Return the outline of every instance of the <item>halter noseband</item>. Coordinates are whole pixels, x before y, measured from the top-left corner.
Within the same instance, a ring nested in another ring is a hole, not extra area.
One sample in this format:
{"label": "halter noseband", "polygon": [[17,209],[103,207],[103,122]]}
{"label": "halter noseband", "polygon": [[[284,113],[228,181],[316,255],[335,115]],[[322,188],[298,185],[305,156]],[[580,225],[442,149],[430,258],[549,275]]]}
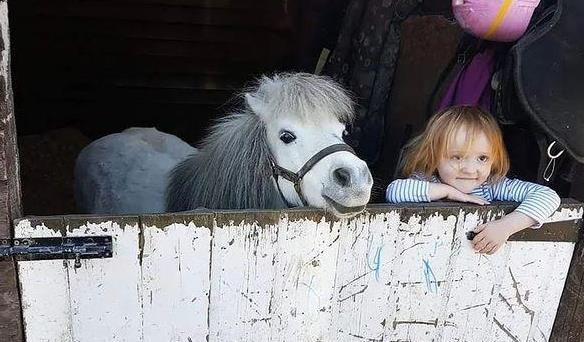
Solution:
{"label": "halter noseband", "polygon": [[301,167],[299,171],[295,173],[276,164],[275,160],[270,157],[273,175],[276,181],[277,186],[281,196],[287,202],[282,194],[278,181],[279,176],[293,183],[294,184],[294,188],[299,196],[304,206],[309,206],[301,191],[301,182],[305,174],[312,169],[312,167],[325,157],[336,152],[346,151],[356,155],[355,151],[348,145],[344,143],[339,143],[328,146],[318,152],[314,155]]}

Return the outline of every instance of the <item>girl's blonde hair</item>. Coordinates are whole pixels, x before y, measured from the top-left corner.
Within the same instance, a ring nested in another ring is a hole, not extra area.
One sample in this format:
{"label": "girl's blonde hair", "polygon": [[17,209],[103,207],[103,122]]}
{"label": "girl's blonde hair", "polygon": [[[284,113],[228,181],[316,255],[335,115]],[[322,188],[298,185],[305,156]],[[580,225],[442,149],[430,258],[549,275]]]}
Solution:
{"label": "girl's blonde hair", "polygon": [[406,145],[402,168],[404,176],[408,177],[417,172],[421,172],[428,176],[434,175],[442,157],[446,156],[448,147],[458,130],[464,128],[466,132],[466,145],[469,149],[475,138],[481,131],[485,134],[491,145],[492,166],[489,181],[496,182],[506,175],[510,166],[508,154],[503,141],[502,133],[495,119],[489,114],[477,107],[465,106],[454,106],[441,111],[432,116],[421,134],[413,139]]}

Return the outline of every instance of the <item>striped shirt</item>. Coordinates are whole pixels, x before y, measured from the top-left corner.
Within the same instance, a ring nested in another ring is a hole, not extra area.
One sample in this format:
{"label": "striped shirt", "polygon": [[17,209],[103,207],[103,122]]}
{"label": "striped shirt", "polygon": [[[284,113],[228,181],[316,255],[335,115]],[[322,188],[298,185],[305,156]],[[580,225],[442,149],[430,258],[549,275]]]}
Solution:
{"label": "striped shirt", "polygon": [[[493,184],[485,183],[473,190],[470,194],[474,195],[489,201],[511,201],[520,203],[516,210],[536,220],[540,225],[558,209],[561,200],[555,191],[545,186],[515,179],[503,178],[500,182]],[[429,195],[429,183],[442,183],[435,175],[429,178],[421,174],[417,173],[406,179],[398,179],[389,184],[386,191],[386,201],[391,203],[414,202],[430,202]]]}

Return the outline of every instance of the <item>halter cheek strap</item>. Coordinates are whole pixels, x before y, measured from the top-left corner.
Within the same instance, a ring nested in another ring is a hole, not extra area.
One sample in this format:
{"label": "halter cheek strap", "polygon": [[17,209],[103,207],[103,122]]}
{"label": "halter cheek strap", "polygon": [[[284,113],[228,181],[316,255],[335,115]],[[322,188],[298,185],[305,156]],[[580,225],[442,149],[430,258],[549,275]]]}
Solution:
{"label": "halter cheek strap", "polygon": [[321,150],[314,155],[303,165],[299,171],[295,173],[276,164],[273,158],[271,158],[272,170],[277,186],[282,198],[284,198],[278,182],[278,177],[281,177],[293,183],[295,190],[299,196],[304,206],[308,206],[308,203],[302,193],[301,188],[301,182],[305,174],[312,169],[312,167],[325,157],[333,153],[344,151],[349,152],[356,155],[353,149],[348,145],[344,143],[340,143],[331,145]]}

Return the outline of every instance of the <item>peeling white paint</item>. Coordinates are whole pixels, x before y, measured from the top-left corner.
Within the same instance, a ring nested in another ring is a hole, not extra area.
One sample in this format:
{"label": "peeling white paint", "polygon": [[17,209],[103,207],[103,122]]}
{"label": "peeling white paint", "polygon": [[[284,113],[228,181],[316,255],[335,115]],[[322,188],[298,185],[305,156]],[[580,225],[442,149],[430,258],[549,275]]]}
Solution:
{"label": "peeling white paint", "polygon": [[211,234],[208,228],[198,227],[192,223],[175,223],[168,227],[144,227],[144,242],[142,264],[142,291],[141,295],[143,306],[143,340],[138,340],[155,342],[162,341],[204,341],[208,333],[209,283],[209,270]]}
{"label": "peeling white paint", "polygon": [[[69,286],[68,281],[68,267],[64,266],[64,260],[43,260],[31,262],[19,262],[18,266],[22,303],[23,317],[27,341],[51,342],[55,341],[62,342],[73,342]],[[30,220],[22,220],[15,229],[15,238],[56,237],[63,235],[43,225],[32,226]]]}
{"label": "peeling white paint", "polygon": [[139,341],[142,335],[141,280],[141,270],[138,257],[139,229],[137,225],[128,225],[121,227],[116,222],[108,221],[99,223],[87,223],[78,227],[67,227],[67,236],[104,235],[113,235],[115,247],[113,258],[103,259],[91,259],[81,260],[81,268],[74,268],[75,260],[68,260],[68,273],[71,305],[73,341],[77,342],[120,341]]}
{"label": "peeling white paint", "polygon": [[276,248],[280,233],[275,226],[270,226],[264,229],[256,224],[240,224],[215,226],[213,235],[211,275],[212,280],[210,301],[215,304],[210,307],[209,317],[210,341],[232,341],[243,340],[266,341],[270,336],[270,328],[277,318],[270,315],[270,307],[273,302],[272,295],[275,273],[274,260]]}
{"label": "peeling white paint", "polygon": [[[178,222],[166,227],[143,227],[143,250],[137,226],[120,227],[113,222],[69,228],[70,235],[113,234],[115,254],[113,259],[83,261],[81,268],[75,269],[70,261],[65,268],[62,261],[40,262],[19,262],[27,337],[29,341],[394,341],[546,341],[549,337],[575,244],[567,242],[511,241],[494,256],[476,255],[464,233],[479,224],[497,217],[500,211],[480,215],[476,212],[460,210],[458,215],[441,215],[401,217],[398,211],[361,215],[354,219],[335,222],[304,219],[292,220],[285,214],[274,224],[242,222],[204,227]],[[55,232],[43,226],[32,227],[25,219],[17,227],[18,236],[49,236]],[[582,219],[582,208],[558,210],[549,221]]]}

